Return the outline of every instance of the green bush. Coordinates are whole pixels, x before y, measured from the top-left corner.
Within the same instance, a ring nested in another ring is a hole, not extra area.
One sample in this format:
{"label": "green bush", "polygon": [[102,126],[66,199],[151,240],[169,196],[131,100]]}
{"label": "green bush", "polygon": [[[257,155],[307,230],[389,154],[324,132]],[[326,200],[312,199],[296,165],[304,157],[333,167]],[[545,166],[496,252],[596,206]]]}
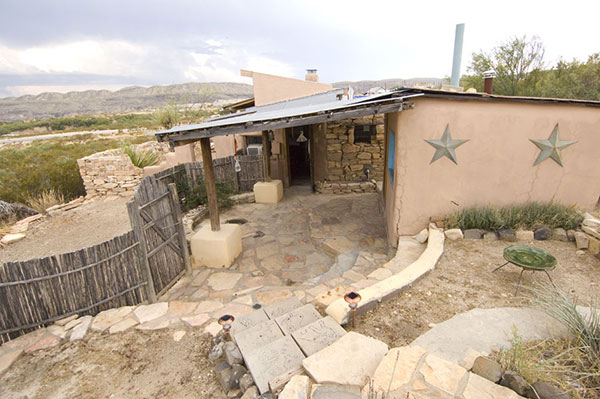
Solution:
{"label": "green bush", "polygon": [[[184,173],[175,174],[175,182],[181,208],[184,213],[201,205],[207,205],[208,200],[205,186],[203,183],[190,187],[189,181]],[[221,183],[216,183],[217,198],[219,209],[224,209],[230,207],[232,203],[229,196],[234,192],[227,184]]]}
{"label": "green bush", "polygon": [[445,223],[449,228],[495,230],[503,228],[514,229],[533,229],[542,225],[546,225],[553,228],[575,229],[581,224],[583,217],[575,206],[567,206],[552,202],[528,202],[528,203],[512,205],[499,208],[490,206],[475,206],[463,209],[452,214],[446,218]]}
{"label": "green bush", "polygon": [[[44,193],[52,190],[63,197],[65,201],[69,201],[79,196],[85,195],[85,190],[76,160],[91,154],[109,149],[119,148],[127,143],[114,139],[99,139],[87,137],[60,139],[43,142],[35,142],[25,148],[8,148],[0,150],[0,200],[12,203],[16,202],[25,203],[28,198],[40,197]],[[151,137],[139,136],[127,141],[135,143],[151,140]]]}
{"label": "green bush", "polygon": [[181,118],[180,112],[178,110],[174,105],[168,105],[163,108],[157,109],[154,114],[154,119],[155,123],[165,129],[169,129],[177,124]]}

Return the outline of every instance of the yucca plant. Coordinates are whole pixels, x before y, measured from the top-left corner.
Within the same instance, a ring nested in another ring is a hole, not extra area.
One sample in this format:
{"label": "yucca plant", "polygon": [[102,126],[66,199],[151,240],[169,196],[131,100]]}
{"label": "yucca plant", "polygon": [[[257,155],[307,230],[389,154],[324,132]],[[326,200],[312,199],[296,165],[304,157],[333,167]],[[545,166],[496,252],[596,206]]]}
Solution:
{"label": "yucca plant", "polygon": [[155,152],[151,150],[140,150],[129,144],[122,147],[122,151],[129,157],[133,165],[139,168],[143,168],[147,166],[151,166],[157,164],[159,160],[159,155]]}
{"label": "yucca plant", "polygon": [[598,364],[600,361],[600,313],[594,303],[590,304],[588,315],[582,315],[577,308],[576,303],[571,300],[566,293],[558,288],[542,286],[541,285],[529,288],[533,294],[531,298],[531,302],[550,316],[558,321],[566,327],[570,334],[587,356],[591,364]]}

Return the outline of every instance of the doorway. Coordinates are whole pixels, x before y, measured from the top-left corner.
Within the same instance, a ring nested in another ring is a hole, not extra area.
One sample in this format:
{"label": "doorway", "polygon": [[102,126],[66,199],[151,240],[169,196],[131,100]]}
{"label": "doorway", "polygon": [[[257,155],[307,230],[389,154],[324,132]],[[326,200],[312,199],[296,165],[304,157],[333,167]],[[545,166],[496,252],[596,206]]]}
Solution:
{"label": "doorway", "polygon": [[312,185],[311,174],[310,141],[311,137],[309,124],[304,126],[296,127],[286,129],[286,137],[289,165],[290,185]]}

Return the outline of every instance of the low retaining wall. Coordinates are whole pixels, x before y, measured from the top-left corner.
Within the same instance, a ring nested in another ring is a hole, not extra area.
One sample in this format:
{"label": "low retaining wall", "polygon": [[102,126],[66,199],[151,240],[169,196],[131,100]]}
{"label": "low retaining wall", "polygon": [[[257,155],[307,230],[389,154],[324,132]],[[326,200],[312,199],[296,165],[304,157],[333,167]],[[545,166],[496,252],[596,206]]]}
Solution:
{"label": "low retaining wall", "polygon": [[[116,195],[120,196],[129,197],[133,195],[134,189],[140,182],[143,176],[143,170],[134,166],[128,156],[119,149],[114,149],[93,154],[77,160],[81,176],[85,185],[86,193],[86,199],[104,196]],[[151,150],[161,154],[162,158],[168,151],[168,146],[155,142],[148,142],[135,146],[141,150]]]}
{"label": "low retaining wall", "polygon": [[370,181],[334,183],[325,181],[316,181],[315,184],[315,190],[317,193],[330,194],[342,194],[357,193],[376,192],[377,188],[376,183]]}

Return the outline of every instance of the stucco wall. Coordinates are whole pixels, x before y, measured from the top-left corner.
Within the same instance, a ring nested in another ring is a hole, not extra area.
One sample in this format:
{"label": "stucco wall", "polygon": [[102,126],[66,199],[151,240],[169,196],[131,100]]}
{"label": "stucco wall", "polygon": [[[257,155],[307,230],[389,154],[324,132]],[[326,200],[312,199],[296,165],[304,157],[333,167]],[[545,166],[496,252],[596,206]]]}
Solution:
{"label": "stucco wall", "polygon": [[253,79],[253,85],[255,104],[257,106],[265,105],[287,100],[303,97],[325,92],[333,89],[332,85],[328,84],[289,78],[266,74],[255,72],[250,72]]}
{"label": "stucco wall", "polygon": [[[475,204],[487,204],[502,205],[533,200],[546,201],[552,200],[567,204],[577,204],[586,209],[594,208],[600,194],[600,108],[563,104],[539,104],[512,102],[419,98],[414,100],[416,107],[389,118],[390,126],[396,133],[396,160],[393,199],[385,207],[393,206],[391,218],[388,220],[394,241],[398,234],[414,234],[427,225],[430,216],[444,215],[461,208]],[[529,139],[547,139],[558,122],[561,140],[577,140],[576,144],[562,150],[563,168],[549,158],[535,166],[533,165],[540,151]],[[429,163],[436,150],[423,140],[428,139],[439,140],[448,124],[453,138],[471,140],[456,149],[458,166],[444,157],[431,164]]]}

